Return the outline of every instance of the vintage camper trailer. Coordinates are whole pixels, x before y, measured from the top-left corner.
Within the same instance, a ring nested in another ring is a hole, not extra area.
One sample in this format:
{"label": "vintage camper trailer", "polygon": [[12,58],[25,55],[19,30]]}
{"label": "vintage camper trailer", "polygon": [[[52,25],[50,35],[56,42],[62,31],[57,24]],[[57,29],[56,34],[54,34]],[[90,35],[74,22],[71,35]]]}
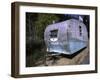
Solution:
{"label": "vintage camper trailer", "polygon": [[67,20],[62,22],[52,24],[47,26],[44,33],[44,38],[47,49],[47,52],[52,52],[56,54],[67,54],[69,55],[74,53],[80,50],[85,47],[87,47],[88,39],[88,35],[87,30],[85,24],[81,21],[74,19],[69,19],[71,20]]}

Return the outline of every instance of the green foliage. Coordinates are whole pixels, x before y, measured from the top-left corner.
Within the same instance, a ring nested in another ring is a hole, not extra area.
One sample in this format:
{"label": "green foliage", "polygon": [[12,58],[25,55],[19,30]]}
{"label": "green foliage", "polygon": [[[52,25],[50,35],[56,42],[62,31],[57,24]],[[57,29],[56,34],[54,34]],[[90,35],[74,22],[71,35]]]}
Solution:
{"label": "green foliage", "polygon": [[48,25],[53,23],[53,21],[57,22],[59,19],[59,17],[58,16],[54,14],[50,14],[38,13],[39,14],[35,13],[27,13],[26,18],[26,57],[27,55],[26,60],[26,66],[29,67],[38,65],[43,64],[44,59],[46,52],[44,41],[44,31],[45,29]]}
{"label": "green foliage", "polygon": [[59,20],[59,19],[56,15],[52,14],[40,14],[42,13],[38,14],[37,22],[36,20],[35,23],[35,27],[37,28],[36,31],[37,29],[36,33],[38,37],[38,39],[43,39],[44,33],[44,31],[47,26],[48,25],[53,23],[54,20],[55,22]]}

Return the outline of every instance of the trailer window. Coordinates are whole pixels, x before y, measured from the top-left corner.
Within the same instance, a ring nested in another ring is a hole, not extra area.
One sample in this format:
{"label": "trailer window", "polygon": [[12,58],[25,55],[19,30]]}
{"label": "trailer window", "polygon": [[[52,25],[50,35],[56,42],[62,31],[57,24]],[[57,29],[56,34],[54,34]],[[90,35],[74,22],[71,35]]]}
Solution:
{"label": "trailer window", "polygon": [[53,31],[49,31],[51,32],[50,37],[53,38],[57,38],[58,30],[51,30]]}
{"label": "trailer window", "polygon": [[79,31],[81,33],[79,33],[81,37],[82,33],[82,28],[83,27],[79,26]]}

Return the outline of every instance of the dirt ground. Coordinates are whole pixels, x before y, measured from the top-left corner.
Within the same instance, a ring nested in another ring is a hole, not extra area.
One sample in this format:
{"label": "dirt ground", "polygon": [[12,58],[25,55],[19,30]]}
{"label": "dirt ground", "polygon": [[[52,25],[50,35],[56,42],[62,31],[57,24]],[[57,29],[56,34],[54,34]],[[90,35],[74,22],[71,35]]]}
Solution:
{"label": "dirt ground", "polygon": [[90,61],[88,60],[90,59],[89,54],[89,47],[87,47],[81,50],[76,53],[75,53],[72,55],[62,55],[54,56],[50,56],[44,57],[46,58],[36,62],[36,65],[32,65],[35,63],[32,61],[34,57],[32,56],[31,56],[27,58],[28,60],[27,59],[28,67],[33,66],[31,67],[36,66],[56,66],[69,65],[76,65],[89,64]]}

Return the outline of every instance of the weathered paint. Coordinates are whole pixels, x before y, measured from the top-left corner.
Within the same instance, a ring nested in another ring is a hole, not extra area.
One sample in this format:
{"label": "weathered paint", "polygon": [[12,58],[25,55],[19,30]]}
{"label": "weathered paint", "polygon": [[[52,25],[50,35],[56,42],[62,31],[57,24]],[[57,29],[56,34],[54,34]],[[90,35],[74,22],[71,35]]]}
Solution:
{"label": "weathered paint", "polygon": [[[72,54],[87,46],[88,39],[88,35],[86,27],[84,23],[78,20],[73,19],[69,19],[71,20],[68,20],[61,22],[53,24],[47,26],[44,33],[44,38],[48,53],[49,52],[57,52],[57,54],[62,54],[60,53],[67,54]],[[55,38],[51,38],[50,35],[52,30],[58,30],[57,37]]]}

